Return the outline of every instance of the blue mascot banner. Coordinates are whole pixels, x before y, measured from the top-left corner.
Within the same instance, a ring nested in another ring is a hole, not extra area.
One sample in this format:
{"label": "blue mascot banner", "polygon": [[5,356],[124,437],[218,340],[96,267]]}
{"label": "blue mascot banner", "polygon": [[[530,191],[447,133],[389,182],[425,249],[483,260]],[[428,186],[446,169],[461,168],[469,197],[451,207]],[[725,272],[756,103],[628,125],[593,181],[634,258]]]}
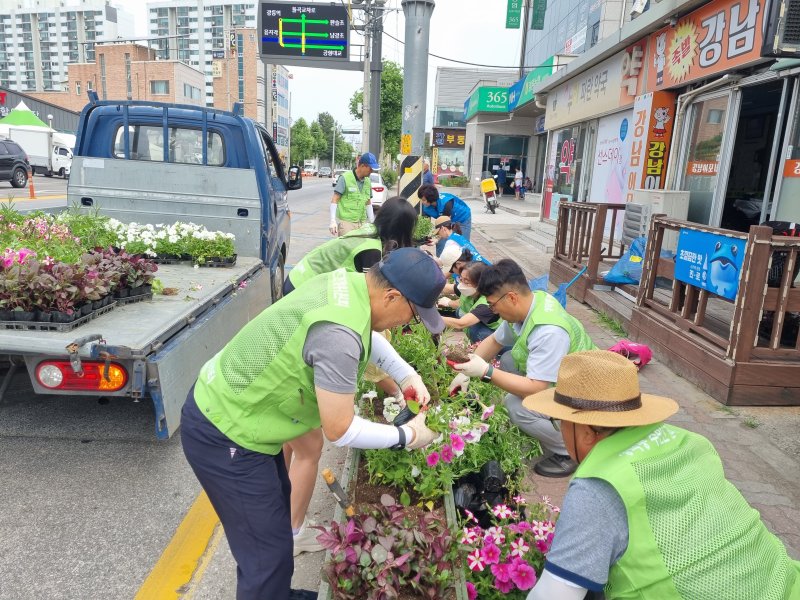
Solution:
{"label": "blue mascot banner", "polygon": [[678,242],[675,269],[675,279],[708,291],[730,300],[735,300],[738,288],[746,244],[746,240],[705,232],[681,228]]}

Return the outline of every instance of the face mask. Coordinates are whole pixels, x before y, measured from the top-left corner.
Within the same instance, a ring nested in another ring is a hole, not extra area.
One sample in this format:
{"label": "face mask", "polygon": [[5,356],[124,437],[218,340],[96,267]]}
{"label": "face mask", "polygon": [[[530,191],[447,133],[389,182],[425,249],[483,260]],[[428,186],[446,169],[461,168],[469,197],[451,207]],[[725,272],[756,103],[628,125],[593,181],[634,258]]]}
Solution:
{"label": "face mask", "polygon": [[459,288],[459,292],[463,295],[469,296],[473,296],[477,291],[478,290],[474,287],[469,286],[465,285],[459,285],[458,290]]}

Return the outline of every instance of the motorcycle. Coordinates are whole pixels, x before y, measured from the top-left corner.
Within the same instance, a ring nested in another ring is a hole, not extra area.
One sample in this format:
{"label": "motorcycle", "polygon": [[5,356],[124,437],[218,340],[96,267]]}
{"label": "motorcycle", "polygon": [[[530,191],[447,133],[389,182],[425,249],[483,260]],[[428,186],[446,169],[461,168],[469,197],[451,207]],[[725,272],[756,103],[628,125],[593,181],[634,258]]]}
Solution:
{"label": "motorcycle", "polygon": [[482,179],[480,183],[481,192],[485,203],[485,210],[494,214],[499,204],[497,193],[498,190],[496,180],[495,182],[496,175],[492,176],[491,172],[484,171],[482,175]]}

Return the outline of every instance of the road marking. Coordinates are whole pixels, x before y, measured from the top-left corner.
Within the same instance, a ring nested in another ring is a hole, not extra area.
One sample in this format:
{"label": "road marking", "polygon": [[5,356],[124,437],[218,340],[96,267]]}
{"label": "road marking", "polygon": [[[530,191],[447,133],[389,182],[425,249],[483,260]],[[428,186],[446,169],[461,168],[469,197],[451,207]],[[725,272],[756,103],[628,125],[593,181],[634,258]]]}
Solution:
{"label": "road marking", "polygon": [[219,524],[219,520],[205,492],[201,492],[192,505],[167,546],[138,591],[134,600],[169,600],[181,598],[188,591],[188,586],[196,575],[201,575],[206,570],[208,561],[205,557],[207,550],[214,550],[219,542],[219,535],[214,539],[215,530]]}

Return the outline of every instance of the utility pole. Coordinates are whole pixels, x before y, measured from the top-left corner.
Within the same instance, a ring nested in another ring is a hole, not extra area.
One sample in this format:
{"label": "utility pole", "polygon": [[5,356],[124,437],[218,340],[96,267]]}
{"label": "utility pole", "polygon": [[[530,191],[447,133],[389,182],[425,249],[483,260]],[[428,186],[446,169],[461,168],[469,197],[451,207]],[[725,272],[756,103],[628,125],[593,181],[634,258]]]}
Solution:
{"label": "utility pole", "polygon": [[333,137],[332,144],[332,150],[331,171],[332,175],[335,170],[335,148],[337,128],[335,121],[332,130],[333,130],[332,137]]}
{"label": "utility pole", "polygon": [[365,18],[364,33],[364,75],[362,99],[362,154],[369,152],[370,114],[370,62],[369,58],[371,35],[370,0],[365,0],[364,5],[364,14]]}
{"label": "utility pole", "polygon": [[528,27],[531,0],[525,0],[522,25],[522,33],[521,50],[519,72],[519,78],[522,79],[525,75],[524,69],[525,63],[525,56],[526,52]]}
{"label": "utility pole", "polygon": [[424,145],[427,85],[430,20],[435,4],[434,0],[402,0],[402,6],[405,18],[405,36],[402,133],[412,135],[412,155],[422,156],[424,152]]}
{"label": "utility pole", "polygon": [[371,55],[370,108],[369,143],[370,151],[380,158],[382,145],[381,124],[381,92],[382,58],[383,12],[387,0],[374,0],[374,4],[371,17],[372,26],[371,31],[372,36]]}

